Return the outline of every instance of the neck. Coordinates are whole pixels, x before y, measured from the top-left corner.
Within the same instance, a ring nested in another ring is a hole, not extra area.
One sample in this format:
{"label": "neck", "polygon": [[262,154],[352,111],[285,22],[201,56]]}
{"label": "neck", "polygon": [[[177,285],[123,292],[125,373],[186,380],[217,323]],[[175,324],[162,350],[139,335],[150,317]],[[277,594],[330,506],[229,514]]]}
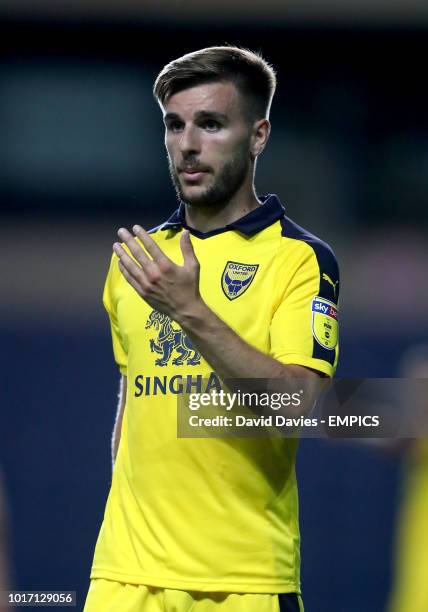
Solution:
{"label": "neck", "polygon": [[186,224],[190,227],[204,233],[221,228],[239,219],[258,207],[261,204],[256,195],[253,186],[251,189],[244,192],[239,191],[229,200],[223,204],[215,207],[199,208],[185,203],[185,214]]}

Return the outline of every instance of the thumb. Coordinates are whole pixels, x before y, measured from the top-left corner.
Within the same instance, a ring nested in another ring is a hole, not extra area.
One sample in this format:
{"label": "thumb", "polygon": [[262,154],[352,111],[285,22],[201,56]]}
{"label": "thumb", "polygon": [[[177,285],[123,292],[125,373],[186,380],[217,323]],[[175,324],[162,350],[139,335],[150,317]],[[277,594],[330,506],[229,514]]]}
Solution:
{"label": "thumb", "polygon": [[197,260],[193,246],[190,238],[190,234],[188,230],[184,230],[181,236],[180,241],[180,245],[183,256],[184,261],[184,265],[189,264],[199,264],[198,260]]}

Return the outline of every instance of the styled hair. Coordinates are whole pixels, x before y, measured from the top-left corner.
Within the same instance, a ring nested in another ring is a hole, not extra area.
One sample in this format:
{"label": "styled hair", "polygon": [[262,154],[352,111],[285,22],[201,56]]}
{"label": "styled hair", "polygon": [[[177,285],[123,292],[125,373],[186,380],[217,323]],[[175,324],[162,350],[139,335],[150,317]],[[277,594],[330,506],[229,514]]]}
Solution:
{"label": "styled hair", "polygon": [[197,85],[218,82],[232,82],[241,94],[244,102],[245,108],[251,119],[269,118],[270,107],[276,86],[276,77],[274,69],[261,55],[250,50],[233,46],[212,46],[189,53],[170,62],[161,71],[154,82],[153,93],[158,102],[163,106],[171,96],[178,92]]}

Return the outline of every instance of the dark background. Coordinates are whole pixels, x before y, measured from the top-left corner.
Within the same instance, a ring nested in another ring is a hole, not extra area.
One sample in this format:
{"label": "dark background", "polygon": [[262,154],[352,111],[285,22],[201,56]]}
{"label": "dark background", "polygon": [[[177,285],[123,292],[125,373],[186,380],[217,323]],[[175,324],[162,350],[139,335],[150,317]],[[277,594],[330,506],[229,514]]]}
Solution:
{"label": "dark background", "polygon": [[[78,611],[83,608],[93,551],[110,482],[110,442],[119,376],[113,363],[107,319],[101,305],[102,287],[117,227],[138,222],[148,227],[163,221],[177,205],[168,175],[160,112],[150,93],[153,81],[165,62],[196,48],[228,42],[262,51],[278,72],[278,89],[272,108],[273,137],[257,168],[258,193],[275,192],[284,202],[291,217],[333,245],[341,265],[341,355],[338,375],[350,377],[398,377],[401,354],[412,344],[428,340],[427,232],[428,228],[428,99],[423,66],[428,19],[413,18],[402,21],[369,14],[355,22],[352,15],[325,22],[308,14],[278,18],[278,10],[243,21],[235,15],[226,22],[197,14],[174,19],[175,12],[163,17],[78,11],[58,16],[48,2],[43,12],[0,9],[0,187],[2,252],[0,322],[2,371],[0,453],[9,505],[13,586],[17,589],[78,590]],[[400,456],[352,441],[303,440],[298,461],[301,506],[303,595],[308,612],[376,612],[383,611],[392,580],[394,523],[399,495]]]}

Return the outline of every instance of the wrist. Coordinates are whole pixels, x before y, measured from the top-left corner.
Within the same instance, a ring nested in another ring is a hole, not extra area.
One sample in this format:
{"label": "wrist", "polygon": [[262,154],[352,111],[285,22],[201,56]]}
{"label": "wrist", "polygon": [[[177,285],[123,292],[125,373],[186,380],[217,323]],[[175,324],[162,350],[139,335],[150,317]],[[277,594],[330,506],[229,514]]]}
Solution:
{"label": "wrist", "polygon": [[187,332],[195,331],[202,325],[208,322],[209,316],[212,312],[201,297],[199,299],[187,307],[183,312],[178,315],[175,319],[182,329]]}

